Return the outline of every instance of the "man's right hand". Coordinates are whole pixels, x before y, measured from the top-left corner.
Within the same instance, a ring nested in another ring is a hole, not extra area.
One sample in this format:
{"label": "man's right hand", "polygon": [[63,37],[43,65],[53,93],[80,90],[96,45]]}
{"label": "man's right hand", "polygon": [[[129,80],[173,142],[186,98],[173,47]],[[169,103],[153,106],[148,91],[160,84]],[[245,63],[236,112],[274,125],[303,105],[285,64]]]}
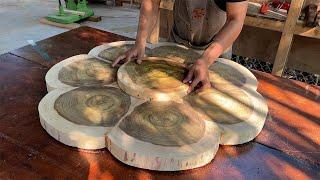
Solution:
{"label": "man's right hand", "polygon": [[112,67],[115,67],[121,60],[123,63],[133,60],[131,59],[135,59],[139,65],[140,63],[141,65],[142,60],[145,55],[145,45],[141,45],[135,44],[134,47],[129,50],[115,59],[116,60],[112,63]]}

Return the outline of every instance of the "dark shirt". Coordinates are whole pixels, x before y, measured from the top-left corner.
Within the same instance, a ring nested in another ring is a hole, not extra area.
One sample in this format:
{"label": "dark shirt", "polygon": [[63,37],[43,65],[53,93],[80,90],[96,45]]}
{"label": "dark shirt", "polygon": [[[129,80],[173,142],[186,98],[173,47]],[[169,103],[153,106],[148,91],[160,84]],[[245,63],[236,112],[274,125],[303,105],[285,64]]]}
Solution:
{"label": "dark shirt", "polygon": [[247,1],[245,0],[214,0],[217,5],[221,10],[226,11],[226,3],[228,2],[232,3],[233,2],[238,2]]}
{"label": "dark shirt", "polygon": [[[244,0],[175,0],[173,13],[174,17],[174,24],[172,30],[170,34],[170,41],[176,42],[195,49],[199,49],[203,50],[207,48],[213,41],[214,36],[219,32],[226,23],[227,15],[225,11],[227,2],[233,2],[246,1]],[[219,1],[220,7],[218,5],[215,1]]]}

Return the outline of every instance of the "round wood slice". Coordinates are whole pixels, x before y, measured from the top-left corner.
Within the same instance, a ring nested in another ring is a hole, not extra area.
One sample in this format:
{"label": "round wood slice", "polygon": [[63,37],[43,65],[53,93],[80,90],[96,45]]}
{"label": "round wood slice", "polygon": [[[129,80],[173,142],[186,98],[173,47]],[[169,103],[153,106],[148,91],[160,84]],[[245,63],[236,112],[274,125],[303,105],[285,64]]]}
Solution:
{"label": "round wood slice", "polygon": [[161,171],[176,171],[190,169],[206,165],[213,159],[219,146],[220,132],[219,128],[215,124],[200,120],[198,114],[189,106],[185,103],[180,103],[171,101],[163,102],[158,102],[153,101],[146,102],[135,107],[126,117],[122,119],[116,127],[111,130],[106,136],[106,143],[109,150],[117,159],[126,164],[137,167],[147,169]]}
{"label": "round wood slice", "polygon": [[49,134],[57,140],[67,145],[84,149],[99,149],[105,147],[105,133],[109,132],[116,124],[129,110],[131,103],[130,96],[126,94],[118,88],[112,87],[80,87],[76,88],[56,89],[47,94],[41,101],[38,107],[41,125]]}
{"label": "round wood slice", "polygon": [[[95,57],[112,62],[119,56],[123,54],[128,50],[134,46],[135,42],[136,41],[116,41],[118,42],[114,42],[106,44],[105,44],[98,46],[91,50],[88,54]],[[151,45],[147,44],[146,47],[146,53],[147,55],[149,50],[151,46]]]}
{"label": "round wood slice", "polygon": [[117,70],[116,68],[112,68],[110,63],[103,61],[88,55],[77,55],[62,61],[53,66],[47,73],[45,78],[48,92],[55,89],[60,88],[66,88],[82,86],[102,86],[111,84],[116,82],[116,74]]}
{"label": "round wood slice", "polygon": [[200,113],[201,119],[218,124],[220,127],[222,132],[220,144],[227,145],[233,145],[242,144],[250,141],[256,137],[259,134],[263,127],[268,113],[268,107],[263,97],[257,92],[252,90],[248,91],[238,88],[220,88],[222,89],[214,88],[210,88],[196,94],[194,93],[184,98],[188,101],[193,108]]}
{"label": "round wood slice", "polygon": [[183,64],[174,62],[169,59],[155,57],[151,57],[142,61],[142,63],[138,64],[134,62],[129,62],[120,67],[117,74],[119,87],[132,96],[142,99],[149,99],[161,101],[165,101],[182,97],[186,95],[188,90],[189,86],[181,82],[187,74],[188,70]]}
{"label": "round wood slice", "polygon": [[148,55],[148,56],[153,57],[163,57],[171,59],[176,62],[188,64],[188,65],[193,63],[193,62],[201,57],[201,54],[194,50],[186,47],[185,46],[174,43],[166,42],[161,42],[163,43],[159,43],[153,47]]}
{"label": "round wood slice", "polygon": [[232,86],[240,87],[244,89],[246,89],[257,90],[258,82],[256,78],[248,69],[241,65],[233,61],[221,58],[218,58],[209,68],[210,72],[209,73],[209,79],[213,86],[219,86],[223,87],[231,85]]}
{"label": "round wood slice", "polygon": [[[215,62],[215,63],[211,65],[209,69],[210,71],[210,80],[213,85],[217,85],[224,86],[229,85],[241,87],[246,88],[251,88],[255,90],[257,89],[258,82],[256,78],[248,69],[237,63],[230,60],[224,59],[219,57]],[[152,48],[148,56],[153,57],[163,57],[171,59],[176,62],[183,63],[187,65],[193,64],[197,59],[201,57],[201,51],[195,50],[175,43],[166,42],[162,43],[159,43]]]}

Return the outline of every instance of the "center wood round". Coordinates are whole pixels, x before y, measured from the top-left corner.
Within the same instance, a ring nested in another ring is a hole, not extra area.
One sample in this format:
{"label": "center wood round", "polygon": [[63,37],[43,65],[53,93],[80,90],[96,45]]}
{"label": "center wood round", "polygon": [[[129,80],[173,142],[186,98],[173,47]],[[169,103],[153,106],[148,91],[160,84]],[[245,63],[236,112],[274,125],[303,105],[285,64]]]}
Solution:
{"label": "center wood round", "polygon": [[129,94],[135,97],[145,99],[154,99],[161,100],[161,98],[166,99],[170,99],[170,97],[181,97],[187,94],[188,86],[182,82],[188,71],[186,67],[182,64],[170,61],[164,60],[160,58],[145,60],[139,65],[134,62],[130,62],[126,64],[119,68],[118,75],[118,83],[121,88]]}
{"label": "center wood round", "polygon": [[107,127],[114,126],[120,119],[128,110],[130,106],[130,97],[117,88],[109,87],[81,87],[74,90],[68,92],[60,96],[55,102],[54,107],[59,114],[66,119],[74,123],[83,125],[92,126],[105,126]]}

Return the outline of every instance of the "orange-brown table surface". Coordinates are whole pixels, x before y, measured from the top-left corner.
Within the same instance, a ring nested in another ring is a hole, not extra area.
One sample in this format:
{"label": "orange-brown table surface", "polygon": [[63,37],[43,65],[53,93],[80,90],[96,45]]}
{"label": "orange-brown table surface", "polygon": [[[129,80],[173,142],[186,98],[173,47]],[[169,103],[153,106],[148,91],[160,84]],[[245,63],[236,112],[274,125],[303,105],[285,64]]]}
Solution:
{"label": "orange-brown table surface", "polygon": [[118,35],[87,27],[82,27],[41,41],[37,44],[46,51],[52,58],[52,62],[47,62],[39,56],[31,46],[26,46],[0,56],[0,179],[56,178],[81,179],[113,178],[156,179],[164,178],[195,179],[203,178],[207,179],[216,178],[258,179],[262,178],[269,179],[320,179],[320,88],[303,83],[274,76],[269,74],[256,71],[253,72],[259,81],[258,91],[264,96],[268,103],[269,113],[265,126],[257,138],[251,142],[236,146],[220,146],[214,160],[209,164],[200,168],[178,172],[160,172],[144,170],[128,166],[115,159],[106,149],[95,151],[86,151],[66,146],[49,136],[41,126],[39,120],[37,107],[40,100],[46,93],[45,74],[52,65],[64,59],[75,55],[88,53],[90,49],[103,43],[129,39]]}

